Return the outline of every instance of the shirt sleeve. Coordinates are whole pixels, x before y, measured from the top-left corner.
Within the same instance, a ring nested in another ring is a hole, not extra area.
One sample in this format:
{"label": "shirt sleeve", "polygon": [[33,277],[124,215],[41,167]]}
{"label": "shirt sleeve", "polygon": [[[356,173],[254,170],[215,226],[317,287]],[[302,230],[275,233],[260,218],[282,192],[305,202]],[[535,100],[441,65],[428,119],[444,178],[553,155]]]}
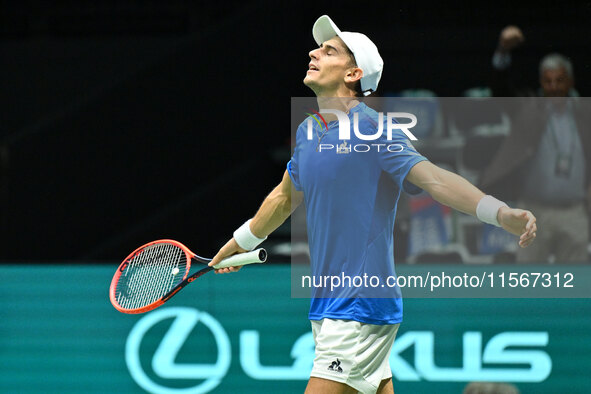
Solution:
{"label": "shirt sleeve", "polygon": [[301,191],[301,186],[299,182],[299,176],[297,166],[297,160],[295,160],[295,154],[287,164],[287,170],[294,186],[296,190]]}
{"label": "shirt sleeve", "polygon": [[[381,168],[390,175],[402,191],[403,190],[409,194],[417,194],[423,191],[422,189],[407,181],[406,178],[412,167],[422,161],[426,161],[427,158],[418,153],[405,134],[400,130],[393,130],[392,140],[388,140],[385,131],[380,139],[379,143],[384,144],[387,148],[382,148],[378,154],[378,160]],[[386,124],[383,129],[386,130]]]}
{"label": "shirt sleeve", "polygon": [[293,154],[290,161],[287,164],[287,170],[294,186],[297,191],[302,191],[300,179],[299,163],[300,151],[300,143],[301,143],[300,139],[301,135],[299,127],[296,133],[296,142]]}

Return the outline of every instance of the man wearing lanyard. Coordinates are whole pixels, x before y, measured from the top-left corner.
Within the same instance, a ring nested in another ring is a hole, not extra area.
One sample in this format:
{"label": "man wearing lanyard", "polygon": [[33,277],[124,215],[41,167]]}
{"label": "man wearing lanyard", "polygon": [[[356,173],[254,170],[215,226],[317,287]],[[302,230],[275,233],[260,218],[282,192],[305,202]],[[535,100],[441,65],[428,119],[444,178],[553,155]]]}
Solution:
{"label": "man wearing lanyard", "polygon": [[[544,96],[525,101],[525,105],[514,111],[511,134],[507,138],[482,176],[480,187],[487,191],[493,191],[505,199],[517,199],[520,205],[535,212],[539,224],[545,230],[537,235],[541,237],[534,247],[517,250],[517,261],[525,263],[542,263],[552,259],[559,263],[588,262],[589,225],[587,200],[591,193],[591,141],[589,134],[591,119],[587,101],[575,97],[573,68],[569,59],[559,54],[549,54],[542,59],[539,66],[540,88],[536,95]],[[511,51],[523,41],[523,36],[518,27],[510,26],[502,30],[498,48],[493,58],[493,64],[496,70],[496,84],[492,90],[501,95],[527,95],[534,93],[513,88],[510,73]]]}

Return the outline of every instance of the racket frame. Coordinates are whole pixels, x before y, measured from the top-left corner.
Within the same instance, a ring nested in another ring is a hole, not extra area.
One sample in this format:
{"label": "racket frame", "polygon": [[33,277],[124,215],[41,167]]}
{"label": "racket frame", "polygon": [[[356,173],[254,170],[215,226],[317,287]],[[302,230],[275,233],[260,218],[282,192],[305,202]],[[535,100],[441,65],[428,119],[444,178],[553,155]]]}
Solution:
{"label": "racket frame", "polygon": [[[178,241],[167,239],[153,241],[139,247],[128,256],[123,261],[118,268],[111,282],[109,294],[111,303],[118,311],[128,314],[138,314],[150,311],[160,306],[166,302],[187,285],[206,273],[216,268],[207,266],[201,269],[188,277],[191,267],[191,262],[195,260],[200,263],[204,264],[208,264],[212,259],[199,256],[194,253],[184,245]],[[146,248],[153,245],[161,244],[166,243],[172,244],[182,249],[186,256],[187,261],[186,268],[182,281],[175,286],[170,291],[160,298],[152,303],[142,307],[131,309],[121,307],[116,299],[116,290],[119,279],[133,258]],[[260,262],[266,261],[266,252],[263,248],[258,250]]]}

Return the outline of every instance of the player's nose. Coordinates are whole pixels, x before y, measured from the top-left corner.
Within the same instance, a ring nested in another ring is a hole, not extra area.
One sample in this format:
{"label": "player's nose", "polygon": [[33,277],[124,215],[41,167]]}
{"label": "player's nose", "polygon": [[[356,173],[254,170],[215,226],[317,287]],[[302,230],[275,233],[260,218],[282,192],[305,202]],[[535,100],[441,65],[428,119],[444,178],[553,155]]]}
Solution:
{"label": "player's nose", "polygon": [[309,53],[309,57],[312,59],[317,60],[318,58],[318,52],[320,49],[321,48],[317,48],[315,49],[310,51]]}

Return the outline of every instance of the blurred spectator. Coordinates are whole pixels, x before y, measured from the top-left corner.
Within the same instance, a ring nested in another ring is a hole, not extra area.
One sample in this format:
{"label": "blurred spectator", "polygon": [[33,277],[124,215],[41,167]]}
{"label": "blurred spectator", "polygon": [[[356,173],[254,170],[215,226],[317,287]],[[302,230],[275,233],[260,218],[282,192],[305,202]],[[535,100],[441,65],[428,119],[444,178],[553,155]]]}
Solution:
{"label": "blurred spectator", "polygon": [[517,387],[511,384],[503,383],[481,382],[471,382],[463,389],[463,394],[519,394]]}
{"label": "blurred spectator", "polygon": [[[524,42],[524,35],[518,27],[508,26],[501,33],[498,47],[493,57],[493,65],[496,71],[492,90],[496,95],[503,91],[506,96],[539,95],[547,98],[529,99],[510,114],[512,118],[511,133],[504,141],[490,164],[483,173],[480,185],[485,192],[497,195],[506,200],[518,200],[520,205],[535,213],[538,223],[538,242],[532,248],[518,249],[517,262],[545,262],[553,257],[558,262],[582,262],[588,260],[589,225],[586,201],[591,192],[591,139],[589,133],[591,122],[591,112],[584,109],[584,101],[575,98],[573,67],[568,58],[558,54],[547,55],[541,61],[539,67],[539,91],[514,89],[510,71],[512,50]],[[510,107],[515,108],[517,101],[511,101]]]}

